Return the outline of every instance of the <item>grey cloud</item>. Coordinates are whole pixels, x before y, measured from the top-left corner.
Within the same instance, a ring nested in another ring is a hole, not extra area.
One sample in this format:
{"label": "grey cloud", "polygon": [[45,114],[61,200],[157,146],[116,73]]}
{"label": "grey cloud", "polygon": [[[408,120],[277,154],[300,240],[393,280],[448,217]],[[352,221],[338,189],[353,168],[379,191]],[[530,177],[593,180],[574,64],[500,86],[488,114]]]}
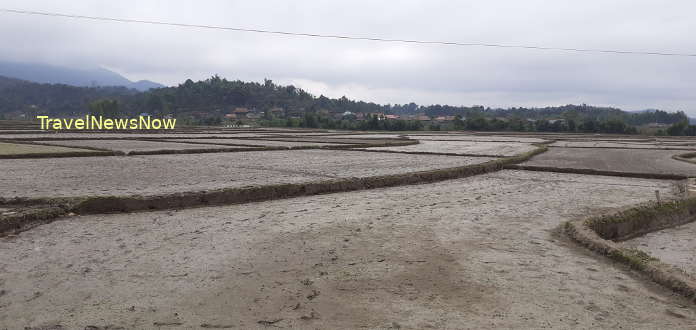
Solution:
{"label": "grey cloud", "polygon": [[[132,79],[150,79],[173,85],[188,79],[202,79],[216,73],[229,79],[256,80],[270,78],[280,82],[294,83],[316,94],[341,95],[375,102],[441,104],[483,104],[489,106],[542,106],[569,103],[582,103],[616,106],[632,110],[652,107],[686,111],[696,116],[696,58],[574,53],[472,47],[432,46],[290,37],[133,24],[84,21],[70,19],[0,14],[0,35],[3,41],[2,59],[33,61],[76,66],[103,66],[114,69]],[[541,1],[403,1],[395,2],[363,1],[263,1],[129,1],[107,2],[83,0],[68,2],[10,0],[4,2],[4,7],[81,14],[308,32],[417,39],[543,45],[559,47],[602,48],[696,52],[696,40],[690,35],[696,28],[696,21],[689,16],[696,8],[692,1]]]}

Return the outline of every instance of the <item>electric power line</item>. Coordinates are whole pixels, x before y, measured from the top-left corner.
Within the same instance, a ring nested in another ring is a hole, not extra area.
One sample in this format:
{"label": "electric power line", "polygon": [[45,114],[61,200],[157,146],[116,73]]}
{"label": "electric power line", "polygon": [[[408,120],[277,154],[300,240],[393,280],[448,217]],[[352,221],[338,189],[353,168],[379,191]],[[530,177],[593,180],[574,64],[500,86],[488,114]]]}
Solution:
{"label": "electric power line", "polygon": [[340,39],[398,43],[421,44],[428,44],[458,46],[481,47],[510,48],[555,51],[622,54],[643,55],[691,57],[696,57],[696,54],[671,52],[651,51],[633,51],[606,49],[574,48],[551,47],[545,46],[524,45],[466,42],[438,41],[407,39],[397,39],[374,37],[368,37],[296,32],[280,31],[250,28],[229,27],[210,25],[193,24],[148,20],[79,15],[50,12],[31,11],[0,8],[0,12],[18,14],[46,16],[89,20],[117,22],[124,23],[135,23],[193,28],[223,30],[291,36],[321,38]]}

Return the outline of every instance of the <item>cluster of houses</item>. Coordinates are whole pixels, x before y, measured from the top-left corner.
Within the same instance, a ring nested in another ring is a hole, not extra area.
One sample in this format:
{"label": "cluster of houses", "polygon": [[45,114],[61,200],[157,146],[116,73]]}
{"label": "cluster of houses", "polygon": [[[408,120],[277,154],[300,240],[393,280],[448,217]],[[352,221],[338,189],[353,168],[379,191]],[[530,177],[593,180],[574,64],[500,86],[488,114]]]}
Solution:
{"label": "cluster of houses", "polygon": [[[317,114],[328,116],[338,120],[344,119],[365,120],[371,117],[375,117],[379,120],[399,120],[435,121],[442,122],[451,121],[455,120],[455,116],[438,116],[434,117],[428,116],[423,113],[415,115],[399,115],[380,113],[368,113],[358,112],[354,113],[349,111],[341,112],[330,112],[327,110],[320,110]],[[244,107],[236,107],[228,113],[223,116],[228,120],[257,119],[263,118],[266,112]],[[267,110],[275,117],[299,118],[303,115],[304,109],[300,109],[295,111],[287,111],[280,107],[275,107]]]}
{"label": "cluster of houses", "polygon": [[[428,116],[423,113],[414,115],[403,115],[403,116],[391,114],[377,113],[370,113],[366,114],[362,113],[358,113],[354,115],[356,116],[358,120],[365,119],[371,116],[375,117],[379,120],[388,120],[386,119],[395,120],[405,120],[428,121],[439,121],[437,122],[451,121],[455,120],[455,116],[438,116],[434,117]],[[347,114],[351,114],[349,111],[343,114],[344,118]]]}

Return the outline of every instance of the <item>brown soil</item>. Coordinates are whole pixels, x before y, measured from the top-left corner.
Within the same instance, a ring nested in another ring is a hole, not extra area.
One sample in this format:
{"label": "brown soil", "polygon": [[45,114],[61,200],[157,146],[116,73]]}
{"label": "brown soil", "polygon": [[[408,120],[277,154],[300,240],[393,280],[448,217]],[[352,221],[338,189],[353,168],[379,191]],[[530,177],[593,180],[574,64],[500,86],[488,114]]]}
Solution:
{"label": "brown soil", "polygon": [[334,135],[330,136],[331,138],[338,139],[347,139],[345,138],[352,139],[356,138],[363,139],[395,139],[400,138],[403,136],[400,134],[352,134],[348,135]]}
{"label": "brown soil", "polygon": [[[224,146],[211,144],[210,146],[205,145],[184,143],[172,142],[160,142],[131,140],[63,140],[59,141],[38,141],[39,143],[76,147],[86,147],[104,149],[123,152],[163,150],[176,150],[199,149],[203,149],[207,148],[214,149],[223,148]],[[236,147],[230,146],[229,149],[232,149]]]}
{"label": "brown soil", "polygon": [[622,242],[622,246],[640,249],[668,264],[676,266],[695,276],[696,276],[696,221],[680,226],[666,229],[646,234],[627,241]]}
{"label": "brown soil", "polygon": [[337,178],[375,176],[455,167],[486,162],[492,158],[478,157],[456,157],[425,155],[408,155],[385,153],[368,153],[357,151],[317,150],[297,150],[293,151],[275,151],[180,155],[164,155],[142,156],[3,160],[0,164],[0,186],[9,188],[0,191],[0,197],[49,197],[125,195],[146,195],[271,184],[308,182]]}
{"label": "brown soil", "polygon": [[638,149],[668,149],[673,150],[675,149],[692,150],[696,149],[696,146],[689,146],[683,143],[678,143],[646,142],[624,142],[616,141],[618,142],[600,141],[559,141],[552,144],[551,147],[589,148],[615,148]]}
{"label": "brown soil", "polygon": [[672,156],[679,153],[679,151],[655,150],[642,150],[587,148],[550,148],[547,152],[535,157],[522,165],[546,166],[566,168],[588,168],[600,170],[645,173],[656,173],[675,174],[691,176],[696,176],[696,165],[672,159]]}
{"label": "brown soil", "polygon": [[424,140],[459,141],[469,141],[492,142],[511,142],[534,143],[542,143],[548,141],[542,138],[530,137],[508,136],[487,136],[451,133],[447,134],[409,134],[408,137],[412,139]]}
{"label": "brown soil", "polygon": [[360,328],[653,328],[687,329],[695,326],[696,309],[686,301],[664,289],[640,279],[622,267],[600,259],[555,234],[562,220],[586,217],[588,213],[603,212],[649,200],[658,188],[668,197],[673,183],[664,181],[509,171],[475,177],[438,183],[229,206],[131,214],[70,217],[0,241],[2,278],[0,282],[0,323],[10,328],[59,325],[69,328],[113,325],[128,328],[151,328],[168,324],[181,328],[224,326],[243,328],[283,327],[349,329]]}
{"label": "brown soil", "polygon": [[173,142],[176,141],[186,142],[205,143],[215,144],[230,145],[240,145],[261,146],[284,147],[314,146],[325,147],[331,146],[336,144],[313,142],[300,142],[278,141],[262,140],[240,139],[184,139],[180,140],[168,140]]}
{"label": "brown soil", "polygon": [[419,144],[406,146],[369,148],[372,150],[382,150],[404,152],[423,152],[440,153],[463,154],[477,154],[486,155],[509,156],[526,152],[536,149],[532,144],[508,142],[484,142],[462,141],[434,141],[422,140]]}
{"label": "brown soil", "polygon": [[22,143],[23,144],[15,143],[8,143],[0,142],[0,156],[28,155],[35,154],[47,154],[51,153],[55,154],[60,153],[68,153],[85,152],[89,153],[91,150],[72,148],[60,147],[54,146],[34,145]]}
{"label": "brown soil", "polygon": [[178,133],[174,132],[170,133],[72,133],[64,132],[58,133],[48,132],[40,134],[1,134],[0,138],[5,139],[30,140],[77,139],[127,139],[150,138],[194,138],[217,137],[223,138],[232,137],[265,137],[272,136],[272,133],[219,132],[201,133]]}

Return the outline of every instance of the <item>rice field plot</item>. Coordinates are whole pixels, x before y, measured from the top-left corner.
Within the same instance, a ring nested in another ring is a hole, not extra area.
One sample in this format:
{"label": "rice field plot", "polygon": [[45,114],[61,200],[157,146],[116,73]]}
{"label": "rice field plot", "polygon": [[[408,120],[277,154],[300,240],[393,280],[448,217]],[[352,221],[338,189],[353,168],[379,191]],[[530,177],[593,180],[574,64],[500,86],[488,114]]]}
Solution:
{"label": "rice field plot", "polygon": [[325,147],[334,146],[339,144],[324,143],[316,142],[295,142],[287,141],[265,140],[243,139],[220,138],[210,139],[188,139],[166,140],[172,142],[185,142],[209,144],[228,145],[244,145],[265,147],[263,146],[272,147],[289,147],[287,148],[308,146],[315,147]]}
{"label": "rice field plot", "polygon": [[238,147],[218,145],[211,144],[207,145],[173,142],[146,141],[134,140],[62,140],[58,141],[35,141],[39,143],[50,144],[62,146],[96,148],[123,152],[127,153],[135,151],[175,150],[206,149],[221,149],[223,148],[232,150],[239,149],[243,147]]}
{"label": "rice field plot", "polygon": [[329,138],[336,139],[391,139],[397,139],[401,138],[402,134],[351,134],[349,135],[333,135]]}
{"label": "rice field plot", "polygon": [[376,139],[352,138],[347,137],[343,138],[336,138],[329,136],[321,136],[319,137],[293,137],[271,138],[267,138],[268,140],[287,141],[292,142],[315,143],[347,144],[374,144],[395,143],[401,142],[405,139],[386,139],[382,138]]}
{"label": "rice field plot", "polygon": [[58,133],[52,132],[47,132],[40,134],[0,134],[0,139],[21,140],[50,140],[54,139],[58,140],[73,139],[155,139],[178,138],[190,138],[190,139],[215,137],[224,138],[242,137],[246,138],[261,137],[268,137],[273,135],[266,133],[230,132],[185,133],[178,133],[174,132],[168,133],[74,133],[62,132]]}
{"label": "rice field plot", "polygon": [[368,153],[357,151],[329,150],[290,150],[286,151],[267,151],[218,153],[158,155],[117,157],[56,158],[50,159],[12,159],[0,161],[0,186],[8,188],[0,190],[0,197],[53,197],[131,195],[148,195],[274,184],[310,182],[338,178],[378,176],[464,166],[486,162],[493,159],[484,157],[458,157],[427,155],[413,155],[389,153]]}
{"label": "rice field plot", "polygon": [[691,146],[681,143],[681,144],[650,142],[621,142],[599,141],[558,141],[550,145],[553,147],[564,147],[587,148],[625,148],[648,149],[673,149],[696,150],[696,146]]}
{"label": "rice field plot", "polygon": [[422,140],[419,144],[404,146],[380,147],[371,147],[367,150],[383,150],[397,152],[435,153],[479,155],[510,156],[531,151],[538,148],[533,145],[525,143],[507,142],[486,142],[464,141],[436,141]]}
{"label": "rice field plot", "polygon": [[53,146],[37,145],[27,144],[21,143],[12,143],[0,142],[0,156],[28,155],[35,154],[50,154],[67,153],[92,152],[92,150],[73,148]]}
{"label": "rice field plot", "polygon": [[646,252],[651,256],[657,258],[663,262],[677,267],[696,277],[696,222],[692,222],[687,224],[654,232],[625,241],[621,242],[622,247],[634,248]]}
{"label": "rice field plot", "polygon": [[67,329],[93,327],[153,328],[165,324],[180,328],[261,328],[265,327],[341,329],[372,328],[477,328],[603,328],[686,329],[692,327],[696,309],[690,302],[659,286],[645,282],[630,271],[584,251],[555,233],[564,219],[585,217],[594,210],[615,210],[652,199],[656,189],[671,198],[671,181],[517,171],[503,171],[474,177],[433,183],[225,206],[166,211],[68,217],[0,241],[3,296],[0,323],[9,328],[60,326]]}
{"label": "rice field plot", "polygon": [[494,142],[508,142],[537,143],[541,143],[546,141],[545,139],[537,137],[499,136],[501,135],[488,136],[484,135],[473,135],[453,133],[451,134],[443,134],[439,135],[435,134],[410,134],[406,135],[411,139],[422,140],[441,140],[446,141],[450,140],[455,141],[471,141]]}
{"label": "rice field plot", "polygon": [[590,148],[550,148],[547,152],[540,154],[521,165],[527,165],[568,168],[605,170],[610,171],[685,175],[690,176],[696,176],[696,165],[676,160],[671,157],[681,151],[663,150],[620,149]]}

